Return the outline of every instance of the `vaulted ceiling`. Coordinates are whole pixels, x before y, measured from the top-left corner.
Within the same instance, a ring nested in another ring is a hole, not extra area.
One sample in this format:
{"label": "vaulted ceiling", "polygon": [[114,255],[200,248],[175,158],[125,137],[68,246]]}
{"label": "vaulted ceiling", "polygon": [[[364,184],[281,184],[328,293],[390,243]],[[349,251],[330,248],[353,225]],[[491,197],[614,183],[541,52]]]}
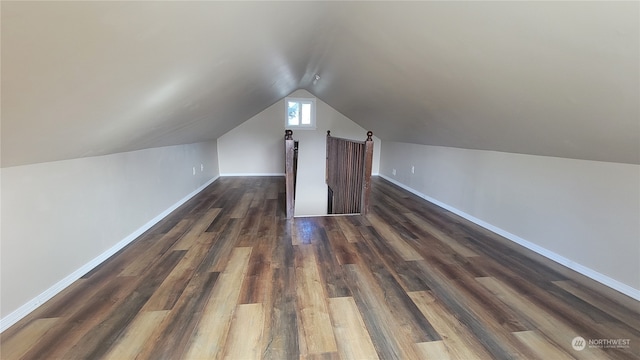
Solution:
{"label": "vaulted ceiling", "polygon": [[[640,4],[636,2],[18,2],[1,1],[1,139],[3,167],[83,157],[215,139],[298,88],[306,89],[383,140],[627,163],[640,163]],[[315,73],[321,77],[315,85],[312,81]]]}

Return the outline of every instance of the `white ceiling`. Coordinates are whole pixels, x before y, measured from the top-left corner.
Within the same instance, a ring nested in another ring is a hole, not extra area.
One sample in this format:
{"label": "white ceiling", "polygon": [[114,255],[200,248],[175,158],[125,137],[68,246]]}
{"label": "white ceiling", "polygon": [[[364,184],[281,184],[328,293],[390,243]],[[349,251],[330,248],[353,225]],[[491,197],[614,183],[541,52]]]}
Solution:
{"label": "white ceiling", "polygon": [[[298,88],[304,88],[384,140],[626,163],[640,163],[640,2],[66,2],[1,2],[1,106],[2,167],[99,155],[215,139]],[[311,82],[315,73],[322,77],[315,86]]]}

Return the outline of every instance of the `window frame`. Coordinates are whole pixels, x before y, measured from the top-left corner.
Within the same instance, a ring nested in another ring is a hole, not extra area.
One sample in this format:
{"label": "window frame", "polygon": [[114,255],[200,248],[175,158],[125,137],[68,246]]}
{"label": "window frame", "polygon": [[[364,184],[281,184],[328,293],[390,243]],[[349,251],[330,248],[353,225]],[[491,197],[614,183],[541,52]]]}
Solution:
{"label": "window frame", "polygon": [[[310,130],[316,130],[316,99],[314,98],[285,97],[285,129]],[[310,120],[310,124],[289,125],[289,116],[288,112],[289,106],[289,102],[296,102],[300,104],[311,104]]]}

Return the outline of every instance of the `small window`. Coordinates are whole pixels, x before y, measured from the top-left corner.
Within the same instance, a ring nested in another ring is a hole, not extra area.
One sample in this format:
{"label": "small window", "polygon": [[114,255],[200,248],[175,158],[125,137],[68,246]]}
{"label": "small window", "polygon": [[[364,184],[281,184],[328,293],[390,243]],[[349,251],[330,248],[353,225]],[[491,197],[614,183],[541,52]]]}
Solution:
{"label": "small window", "polygon": [[315,116],[315,99],[311,98],[285,98],[286,112],[285,127],[289,128],[306,129],[316,129]]}

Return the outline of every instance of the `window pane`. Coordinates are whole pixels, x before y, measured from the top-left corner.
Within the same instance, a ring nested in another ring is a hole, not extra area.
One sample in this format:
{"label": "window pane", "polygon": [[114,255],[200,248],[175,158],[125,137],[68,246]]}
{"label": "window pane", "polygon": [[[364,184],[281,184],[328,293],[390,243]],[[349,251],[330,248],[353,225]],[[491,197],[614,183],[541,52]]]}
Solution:
{"label": "window pane", "polygon": [[309,103],[302,103],[302,114],[301,118],[303,126],[304,125],[311,125],[311,104]]}
{"label": "window pane", "polygon": [[292,126],[299,125],[300,123],[299,117],[300,109],[300,103],[296,102],[293,102],[289,101],[288,104],[288,124]]}

